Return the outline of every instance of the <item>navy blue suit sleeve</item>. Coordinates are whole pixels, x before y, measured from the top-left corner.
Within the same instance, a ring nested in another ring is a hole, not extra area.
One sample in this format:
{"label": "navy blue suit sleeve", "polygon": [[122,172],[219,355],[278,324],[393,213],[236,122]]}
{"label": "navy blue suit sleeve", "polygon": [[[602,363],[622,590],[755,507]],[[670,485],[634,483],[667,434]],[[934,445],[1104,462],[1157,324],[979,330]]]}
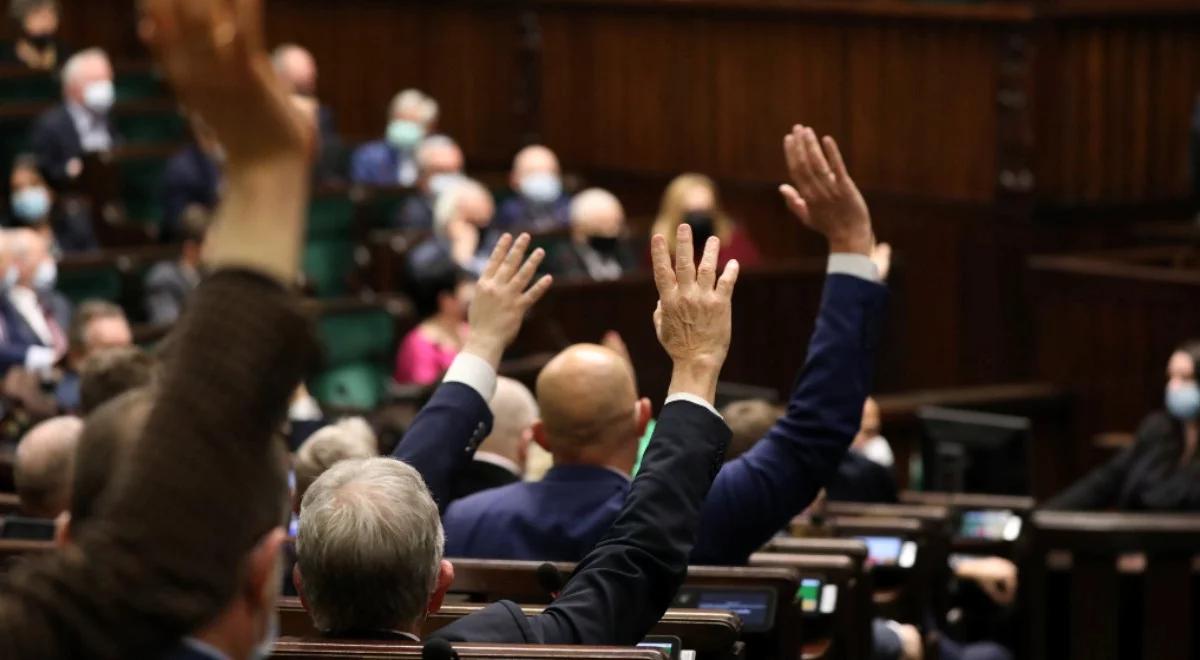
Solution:
{"label": "navy blue suit sleeve", "polygon": [[871,386],[878,338],[888,295],[885,286],[848,275],[830,275],[827,279],[820,311],[805,363],[791,397],[787,412],[749,452],[723,466],[703,509],[700,532],[692,559],[693,564],[739,565],[808,506],[833,475],[860,427],[863,406]]}
{"label": "navy blue suit sleeve", "polygon": [[450,502],[455,479],[469,465],[478,446],[491,432],[493,417],[487,403],[479,393],[469,386],[455,382],[447,382],[438,387],[431,399],[423,408],[392,455],[410,464],[420,472],[442,512]]}
{"label": "navy blue suit sleeve", "polygon": [[2,375],[12,368],[17,367],[24,367],[26,356],[30,345],[11,343],[4,343],[0,345],[0,375]]}
{"label": "navy blue suit sleeve", "polygon": [[718,470],[732,433],[720,418],[704,408],[688,402],[673,402],[664,408],[639,473],[613,526],[595,548],[580,562],[557,600],[543,613],[528,621],[535,642],[551,644],[633,645],[641,641],[668,608],[686,576],[688,560],[695,538],[700,508]]}

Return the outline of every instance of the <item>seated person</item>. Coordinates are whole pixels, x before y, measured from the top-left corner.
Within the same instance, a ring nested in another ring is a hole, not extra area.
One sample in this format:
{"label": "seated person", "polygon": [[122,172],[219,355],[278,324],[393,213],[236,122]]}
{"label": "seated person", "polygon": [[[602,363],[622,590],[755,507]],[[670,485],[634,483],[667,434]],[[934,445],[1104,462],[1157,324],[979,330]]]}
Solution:
{"label": "seated person", "polygon": [[180,255],[176,260],[160,262],[148,271],[145,278],[145,311],[147,319],[150,323],[166,325],[175,323],[181,315],[191,294],[201,282],[201,259],[205,239],[211,220],[209,212],[199,207],[192,207],[183,214],[181,225],[183,241],[180,250]]}
{"label": "seated person", "polygon": [[72,320],[68,340],[69,347],[64,372],[55,391],[55,395],[61,410],[76,414],[81,408],[81,367],[87,360],[101,352],[112,349],[130,347],[133,343],[132,330],[122,309],[110,302],[93,300],[82,303],[77,309]]}
{"label": "seated person", "polygon": [[57,189],[61,189],[76,180],[83,171],[83,159],[85,155],[110,152],[120,141],[111,121],[110,112],[115,101],[115,88],[113,82],[113,70],[106,53],[99,49],[88,49],[73,55],[65,64],[62,71],[63,104],[44,112],[34,124],[30,137],[30,143],[43,176]]}
{"label": "seated person", "polygon": [[473,179],[461,179],[438,197],[435,207],[433,236],[410,252],[406,266],[411,281],[419,281],[423,276],[424,265],[447,257],[460,268],[475,276],[479,275],[494,244],[496,234],[489,230],[494,213],[494,203],[491,195],[483,185]]}
{"label": "seated person", "polygon": [[320,183],[336,183],[345,179],[346,147],[338,131],[332,107],[320,102],[318,95],[318,70],[315,58],[306,48],[294,43],[279,45],[272,54],[272,65],[290,93],[312,100],[317,105],[315,109],[319,152],[315,158],[315,180]]}
{"label": "seated person", "polygon": [[83,362],[80,368],[80,413],[86,416],[104,404],[129,391],[153,385],[157,378],[159,363],[153,356],[135,345],[121,348],[113,348],[97,351]]}
{"label": "seated person", "polygon": [[369,425],[361,417],[345,419],[315,431],[296,451],[293,461],[293,468],[295,475],[295,486],[292,501],[293,512],[299,513],[301,500],[313,482],[328,469],[342,460],[369,458],[379,454],[376,438]]}
{"label": "seated person", "polygon": [[13,475],[22,515],[31,518],[51,521],[67,510],[70,502],[74,460],[76,447],[83,430],[83,421],[76,417],[64,416],[43,421],[28,431],[17,446],[13,469]]}
{"label": "seated person", "polygon": [[413,186],[419,175],[414,151],[424,138],[432,133],[437,123],[439,109],[436,101],[421,91],[414,89],[406,89],[395,96],[390,105],[385,138],[359,147],[352,155],[350,175],[352,183],[379,186]]}
{"label": "seated person", "polygon": [[422,141],[416,152],[416,161],[419,174],[415,184],[417,194],[407,197],[401,207],[399,213],[393,220],[393,226],[398,229],[432,231],[435,225],[434,210],[438,197],[463,181],[465,160],[462,150],[454,140],[444,135],[433,135]]}
{"label": "seated person", "polygon": [[49,249],[49,242],[41,235],[30,229],[7,231],[6,244],[15,279],[0,301],[0,372],[6,372],[13,367],[22,367],[28,371],[46,373],[66,354],[68,347],[67,329],[71,326],[72,309],[70,303],[54,289],[57,281],[57,264]]}
{"label": "seated person", "polygon": [[223,158],[222,150],[211,131],[198,117],[190,116],[189,120],[193,141],[166,161],[163,177],[163,221],[160,238],[165,242],[186,240],[185,215],[196,210],[209,214],[217,205],[221,183],[221,162]]}
{"label": "seated person", "polygon": [[592,188],[579,193],[570,203],[570,241],[554,252],[554,261],[549,266],[549,271],[564,279],[586,279],[594,281],[608,281],[620,279],[624,275],[636,269],[635,260],[625,240],[625,212],[619,200],[609,192],[598,188]]}
{"label": "seated person", "polygon": [[1200,339],[1184,343],[1172,354],[1168,363],[1164,410],[1151,413],[1141,424],[1134,444],[1048,502],[1044,508],[1061,510],[1184,511],[1200,511],[1200,390],[1196,384],[1200,363]]}
{"label": "seated person", "polygon": [[[716,280],[716,241],[703,258],[699,269],[681,257],[677,275],[671,267],[664,239],[655,241],[654,262],[662,305],[657,315],[660,340],[675,364],[669,396],[639,477],[607,536],[588,554],[555,601],[540,615],[527,617],[512,602],[498,602],[437,632],[434,637],[449,641],[629,645],[640,642],[665,611],[683,580],[701,503],[711,481],[713,464],[724,451],[729,432],[712,408],[718,374],[726,353],[731,323],[730,301],[737,275],[736,264]],[[417,469],[405,462],[381,458],[344,462],[327,471],[311,487],[302,503],[296,582],[316,626],[328,635],[376,639],[417,640],[423,619],[439,609],[454,578],[454,566],[443,558],[444,533],[438,516],[437,494],[445,492],[445,470],[433,469],[433,463],[465,463],[478,436],[448,442],[445,436],[413,430],[400,444],[397,456],[427,470],[434,479],[427,487]],[[480,352],[486,328],[474,324],[484,311],[511,308],[508,340],[516,335],[520,319],[545,288],[535,286],[532,300],[523,294],[537,267],[538,253],[518,272],[521,248],[518,242],[517,259],[493,259],[485,271],[472,312],[472,344],[463,353],[481,387],[493,381],[505,341]]]}
{"label": "seated person", "polygon": [[401,384],[429,385],[438,382],[466,342],[468,334],[468,311],[474,290],[473,278],[441,252],[433,253],[430,261],[420,262],[419,273],[415,272],[410,282],[413,301],[422,322],[403,339],[397,353],[394,380]]}
{"label": "seated person", "polygon": [[716,236],[721,239],[723,247],[720,264],[725,264],[728,260],[736,259],[745,266],[756,266],[761,260],[758,248],[747,234],[733,222],[720,205],[716,183],[703,174],[683,174],[674,179],[665,190],[657,217],[650,233],[672,236],[675,228],[682,224],[691,225],[696,245],[701,245],[710,236]]}
{"label": "seated person", "polygon": [[40,173],[36,156],[22,154],[15,157],[10,176],[10,192],[11,214],[4,225],[10,227],[27,227],[33,229],[50,241],[52,251],[61,254],[96,250],[99,245],[92,226],[92,221],[85,206],[72,201],[60,201]]}
{"label": "seated person", "polygon": [[544,231],[565,228],[569,223],[570,196],[564,193],[559,162],[555,153],[545,146],[535,145],[522,149],[514,159],[510,181],[515,196],[507,200],[500,206],[496,219],[496,227],[502,231]]}
{"label": "seated person", "polygon": [[459,499],[481,491],[521,481],[524,477],[529,447],[532,443],[532,427],[538,415],[537,403],[532,393],[521,382],[501,376],[497,383],[496,393],[489,402],[489,407],[495,420],[491,434],[483,441],[474,455],[474,459],[455,484],[453,499]]}
{"label": "seated person", "polygon": [[[759,443],[721,469],[706,500],[692,563],[724,565],[742,564],[809,504],[832,477],[859,428],[873,370],[878,325],[882,320],[887,294],[869,257],[874,243],[869,212],[850,177],[842,170],[837,187],[813,187],[822,199],[806,203],[790,187],[792,208],[800,220],[825,235],[831,247],[830,273],[807,359],[786,413]],[[541,482],[496,488],[452,503],[444,516],[449,556],[577,562],[602,538],[630,491],[629,475],[650,416],[649,401],[638,398],[630,365],[621,355],[600,346],[573,346],[554,358],[538,376],[537,395],[541,418],[534,428],[535,440],[554,454],[555,465]],[[677,245],[680,261],[692,254],[692,228],[685,223],[676,228],[688,245]],[[789,160],[800,147],[799,137],[788,135]],[[797,185],[806,188],[809,174],[794,173]]]}
{"label": "seated person", "polygon": [[8,13],[17,29],[17,37],[0,52],[0,64],[20,64],[32,70],[50,73],[57,71],[66,54],[66,50],[58,40],[58,34],[60,23],[60,5],[58,0],[11,0]]}

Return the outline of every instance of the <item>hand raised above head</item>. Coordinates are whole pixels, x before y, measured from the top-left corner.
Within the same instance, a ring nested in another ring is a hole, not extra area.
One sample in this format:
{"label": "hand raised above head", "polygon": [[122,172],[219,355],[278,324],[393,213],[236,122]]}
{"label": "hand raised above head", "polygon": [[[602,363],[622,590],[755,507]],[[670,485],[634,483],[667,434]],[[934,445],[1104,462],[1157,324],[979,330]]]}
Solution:
{"label": "hand raised above head", "polygon": [[792,212],[806,225],[826,237],[833,252],[846,252],[870,255],[874,246],[874,235],[869,210],[863,197],[847,170],[836,142],[832,137],[825,137],[820,143],[812,128],[797,125],[784,139],[783,144],[785,157],[792,183],[781,185],[780,191]]}
{"label": "hand raised above head", "polygon": [[665,237],[658,235],[653,238],[651,246],[655,281],[660,297],[654,320],[659,341],[673,361],[675,369],[671,387],[672,393],[684,391],[701,396],[711,402],[715,397],[716,381],[727,355],[732,333],[732,297],[740,269],[738,261],[730,261],[718,279],[716,269],[721,240],[710,236],[698,267],[694,262],[692,229],[685,222],[677,229],[675,265],[673,269]]}
{"label": "hand raised above head", "polygon": [[161,66],[179,98],[188,110],[198,113],[214,131],[233,166],[260,159],[281,156],[303,159],[311,154],[315,138],[314,132],[293,106],[281,82],[272,70],[266,50],[263,23],[263,0],[142,0],[139,32]]}
{"label": "hand raised above head", "polygon": [[469,312],[470,335],[463,350],[498,365],[504,351],[517,336],[526,313],[546,292],[552,283],[552,276],[546,275],[530,285],[545,255],[542,249],[537,249],[526,260],[524,256],[531,240],[529,234],[523,234],[514,241],[510,234],[505,234],[498,242],[478,282]]}

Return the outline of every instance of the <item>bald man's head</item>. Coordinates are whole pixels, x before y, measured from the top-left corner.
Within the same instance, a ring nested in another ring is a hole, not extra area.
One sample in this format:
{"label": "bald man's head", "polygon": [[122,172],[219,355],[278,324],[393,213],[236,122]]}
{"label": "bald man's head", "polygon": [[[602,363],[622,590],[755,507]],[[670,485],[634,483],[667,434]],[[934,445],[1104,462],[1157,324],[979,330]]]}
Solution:
{"label": "bald man's head", "polygon": [[15,456],[14,475],[15,485],[23,511],[27,516],[50,519],[54,518],[67,509],[70,500],[76,448],[83,430],[83,421],[76,417],[57,417],[43,422],[32,428],[19,443]]}
{"label": "bald man's head", "polygon": [[533,394],[521,382],[508,378],[502,377],[498,379],[496,391],[489,404],[494,420],[492,434],[480,445],[479,450],[499,455],[511,460],[524,471],[527,455],[528,447],[532,439],[532,428],[539,415],[539,409]]}
{"label": "bald man's head", "polygon": [[618,354],[600,345],[582,344],[568,348],[548,363],[539,376],[537,384],[537,398],[542,418],[535,427],[535,440],[555,455],[556,464],[569,463],[603,464],[623,468],[627,458],[630,469],[636,456],[637,441],[644,432],[650,413],[648,400],[638,400],[635,383],[629,363]]}

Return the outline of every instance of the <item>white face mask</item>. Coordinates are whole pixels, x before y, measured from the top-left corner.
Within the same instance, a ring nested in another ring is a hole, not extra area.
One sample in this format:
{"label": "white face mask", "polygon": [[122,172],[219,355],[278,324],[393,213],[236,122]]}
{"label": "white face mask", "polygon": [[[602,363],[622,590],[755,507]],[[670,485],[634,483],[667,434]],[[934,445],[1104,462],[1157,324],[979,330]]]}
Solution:
{"label": "white face mask", "polygon": [[48,292],[54,289],[57,282],[57,264],[53,259],[47,258],[39,264],[33,276],[32,287],[39,292]]}
{"label": "white face mask", "polygon": [[86,108],[99,115],[106,115],[115,103],[115,88],[112,80],[100,80],[87,84],[83,91],[83,104]]}

